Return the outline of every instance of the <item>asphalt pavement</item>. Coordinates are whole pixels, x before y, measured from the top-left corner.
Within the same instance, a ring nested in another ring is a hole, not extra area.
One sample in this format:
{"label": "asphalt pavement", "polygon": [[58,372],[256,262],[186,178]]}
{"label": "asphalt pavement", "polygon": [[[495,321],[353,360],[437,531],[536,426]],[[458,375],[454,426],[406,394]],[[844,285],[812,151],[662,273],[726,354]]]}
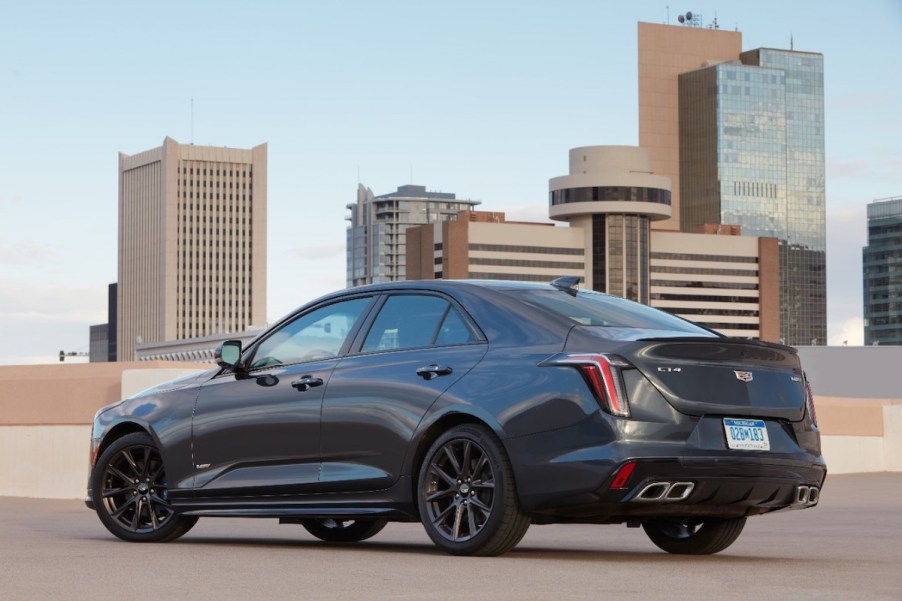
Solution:
{"label": "asphalt pavement", "polygon": [[828,476],[819,507],[751,518],[739,540],[719,555],[698,557],[668,555],[654,547],[641,530],[617,526],[557,525],[532,527],[517,549],[499,558],[452,557],[435,550],[419,524],[391,524],[371,541],[347,546],[320,543],[300,527],[261,519],[202,519],[189,534],[175,542],[163,544],[123,543],[105,531],[95,514],[78,501],[0,497],[0,601],[48,600],[272,600],[419,599],[467,601],[482,600],[570,599],[713,600],[902,600],[902,473],[871,474]]}

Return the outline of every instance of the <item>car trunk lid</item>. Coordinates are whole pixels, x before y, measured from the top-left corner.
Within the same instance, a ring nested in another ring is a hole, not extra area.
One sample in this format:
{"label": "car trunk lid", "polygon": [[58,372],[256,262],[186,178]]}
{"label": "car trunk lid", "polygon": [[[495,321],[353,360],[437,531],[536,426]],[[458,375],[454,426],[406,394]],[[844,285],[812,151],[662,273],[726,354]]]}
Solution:
{"label": "car trunk lid", "polygon": [[566,350],[587,350],[588,338],[598,336],[618,339],[615,352],[640,370],[676,410],[689,415],[699,416],[713,414],[731,416],[778,418],[797,422],[804,417],[805,395],[803,376],[797,352],[790,347],[755,341],[716,337],[707,338],[699,337],[684,338],[660,337],[631,340],[621,332],[611,337],[605,336],[604,328],[577,326],[574,330],[595,330],[595,332],[571,332]]}

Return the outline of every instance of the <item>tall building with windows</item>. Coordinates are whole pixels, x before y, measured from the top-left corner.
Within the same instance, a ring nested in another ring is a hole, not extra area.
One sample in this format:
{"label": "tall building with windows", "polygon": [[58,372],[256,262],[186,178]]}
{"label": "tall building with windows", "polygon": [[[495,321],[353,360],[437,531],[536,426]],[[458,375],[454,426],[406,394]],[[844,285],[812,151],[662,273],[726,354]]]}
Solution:
{"label": "tall building with windows", "polygon": [[455,193],[427,192],[425,186],[415,185],[399,186],[396,192],[375,196],[370,188],[358,185],[357,202],[348,204],[350,225],[347,231],[347,283],[349,287],[373,283],[382,283],[406,279],[406,232],[409,227],[456,219],[459,211],[473,209],[480,201],[457,199]]}
{"label": "tall building with windows", "polygon": [[738,224],[745,235],[776,237],[779,241],[780,269],[781,338],[793,345],[826,344],[826,226],[824,157],[823,58],[820,54],[763,48],[740,54],[741,61],[723,63],[683,74],[679,76],[680,108],[681,222],[685,231],[707,224]]}
{"label": "tall building with windows", "polygon": [[[779,336],[779,271],[776,239],[740,236],[735,228],[720,228],[719,234],[650,231],[650,258],[646,281],[636,285],[649,291],[650,305],[691,320],[729,336],[777,341]],[[585,226],[555,227],[545,223],[507,222],[503,213],[463,211],[456,220],[408,228],[407,270],[409,279],[494,279],[548,283],[560,276],[576,276],[587,282],[592,281],[594,265],[591,242],[593,235],[591,222]]]}
{"label": "tall building with windows", "polygon": [[[653,169],[674,180],[673,206],[682,232],[692,232],[707,225],[739,225],[743,235],[778,238],[779,242],[780,277],[780,338],[790,345],[826,344],[826,315],[823,55],[816,53],[763,48],[741,52],[741,34],[713,29],[639,23],[639,61],[640,143],[651,152]],[[676,229],[671,222],[662,222],[664,228]]]}
{"label": "tall building with windows", "polygon": [[162,146],[134,155],[119,154],[119,239],[117,352],[119,361],[135,360],[135,345],[207,336],[266,323],[266,240],[267,144],[248,149],[187,145],[166,137]]}
{"label": "tall building with windows", "polygon": [[568,222],[572,227],[581,227],[585,232],[586,255],[591,257],[592,269],[585,283],[590,289],[649,304],[649,246],[651,222],[667,219],[671,214],[670,180],[652,172],[647,151],[639,147],[619,146],[590,146],[571,149],[569,153],[569,174],[551,179],[549,183],[549,215],[551,219]]}
{"label": "tall building with windows", "polygon": [[868,244],[863,250],[863,289],[864,293],[865,345],[902,345],[902,196],[874,201],[867,206],[868,228]]}
{"label": "tall building with windows", "polygon": [[638,27],[638,86],[639,146],[649,151],[651,171],[671,180],[671,204],[673,211],[671,218],[654,224],[655,229],[680,231],[681,186],[678,76],[682,73],[700,68],[709,64],[738,59],[742,49],[742,32],[700,27],[678,26],[639,22]]}
{"label": "tall building with windows", "polygon": [[407,273],[409,279],[489,279],[539,282],[547,283],[561,276],[575,276],[585,281],[591,272],[591,262],[586,259],[585,234],[582,228],[557,227],[547,223],[508,222],[503,212],[461,211],[457,219],[409,228],[407,232]]}

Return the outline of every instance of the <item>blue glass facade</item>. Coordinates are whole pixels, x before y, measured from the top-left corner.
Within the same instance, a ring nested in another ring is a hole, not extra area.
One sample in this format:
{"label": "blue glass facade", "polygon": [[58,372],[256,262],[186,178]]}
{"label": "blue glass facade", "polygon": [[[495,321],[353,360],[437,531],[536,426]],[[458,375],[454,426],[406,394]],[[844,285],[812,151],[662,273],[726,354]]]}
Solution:
{"label": "blue glass facade", "polygon": [[682,229],[688,232],[705,223],[741,225],[743,235],[776,237],[780,240],[781,338],[790,345],[826,344],[825,209],[823,80],[823,57],[819,54],[767,49],[744,52],[739,60],[679,75],[681,211]]}
{"label": "blue glass facade", "polygon": [[871,203],[868,207],[868,245],[863,250],[863,277],[865,332],[865,344],[902,345],[902,197]]}

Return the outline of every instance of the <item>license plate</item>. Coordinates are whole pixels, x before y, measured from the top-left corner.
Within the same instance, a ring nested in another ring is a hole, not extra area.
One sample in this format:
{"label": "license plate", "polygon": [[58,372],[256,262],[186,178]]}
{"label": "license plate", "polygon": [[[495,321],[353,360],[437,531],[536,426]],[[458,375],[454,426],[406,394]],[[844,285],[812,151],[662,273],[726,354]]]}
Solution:
{"label": "license plate", "polygon": [[770,450],[770,445],[766,426],[764,420],[737,419],[724,418],[723,422],[728,448],[736,450]]}

